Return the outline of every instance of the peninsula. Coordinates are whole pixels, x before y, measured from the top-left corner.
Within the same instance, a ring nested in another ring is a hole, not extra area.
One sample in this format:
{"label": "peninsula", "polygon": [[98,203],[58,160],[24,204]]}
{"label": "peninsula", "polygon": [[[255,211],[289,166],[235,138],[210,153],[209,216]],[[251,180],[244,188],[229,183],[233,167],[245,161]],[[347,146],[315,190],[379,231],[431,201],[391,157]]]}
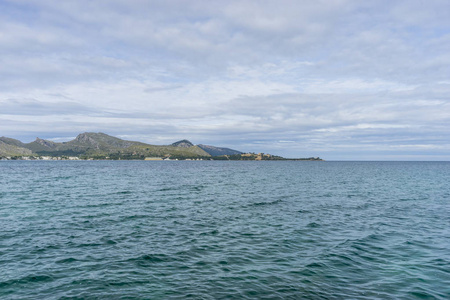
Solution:
{"label": "peninsula", "polygon": [[[16,139],[5,137],[0,137],[0,159],[5,160],[116,160],[293,160],[274,155],[261,153],[246,153],[228,148],[200,144],[196,146],[187,140],[182,140],[169,145],[153,145],[135,141],[131,141],[125,140],[102,133],[85,132],[80,134],[73,140],[66,142],[59,143],[48,140],[38,138],[34,141],[30,143],[23,143]],[[300,158],[294,160],[323,160],[315,156],[315,158]]]}

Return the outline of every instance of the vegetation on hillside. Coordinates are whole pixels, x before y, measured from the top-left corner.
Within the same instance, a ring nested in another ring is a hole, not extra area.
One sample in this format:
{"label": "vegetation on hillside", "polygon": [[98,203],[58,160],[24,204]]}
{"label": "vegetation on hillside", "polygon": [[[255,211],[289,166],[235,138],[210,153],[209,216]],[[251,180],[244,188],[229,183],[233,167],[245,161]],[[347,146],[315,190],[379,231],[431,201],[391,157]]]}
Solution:
{"label": "vegetation on hillside", "polygon": [[0,138],[0,157],[25,155],[62,157],[60,156],[76,156],[85,158],[104,159],[145,159],[145,157],[162,157],[191,158],[210,157],[210,154],[206,152],[197,146],[189,146],[185,143],[181,143],[182,146],[172,145],[162,146],[146,144],[140,142],[128,141],[113,137],[103,133],[82,133],[73,140],[68,142],[58,143],[51,141],[37,138],[35,141],[25,144],[17,140],[4,137]]}
{"label": "vegetation on hillside", "polygon": [[[75,139],[67,142],[59,143],[38,138],[34,141],[26,144],[12,138],[0,137],[0,158],[19,159],[24,156],[35,157],[54,157],[71,159],[75,158],[86,159],[134,160],[143,160],[147,158],[174,159],[233,160],[288,160],[279,156],[261,153],[243,153],[233,149],[204,145],[193,145],[189,140],[182,140],[169,145],[152,145],[140,142],[130,141],[125,140],[102,133],[83,133],[78,135]],[[297,160],[322,160],[319,158],[302,158]]]}

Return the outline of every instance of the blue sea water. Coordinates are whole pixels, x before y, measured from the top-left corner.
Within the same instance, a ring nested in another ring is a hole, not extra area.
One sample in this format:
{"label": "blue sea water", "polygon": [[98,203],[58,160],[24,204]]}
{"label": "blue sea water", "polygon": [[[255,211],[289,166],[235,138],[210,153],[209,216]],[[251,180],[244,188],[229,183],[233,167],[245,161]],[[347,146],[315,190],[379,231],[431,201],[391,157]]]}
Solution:
{"label": "blue sea water", "polygon": [[0,299],[332,299],[450,299],[450,162],[327,162],[281,161],[275,162],[199,161],[0,161]]}

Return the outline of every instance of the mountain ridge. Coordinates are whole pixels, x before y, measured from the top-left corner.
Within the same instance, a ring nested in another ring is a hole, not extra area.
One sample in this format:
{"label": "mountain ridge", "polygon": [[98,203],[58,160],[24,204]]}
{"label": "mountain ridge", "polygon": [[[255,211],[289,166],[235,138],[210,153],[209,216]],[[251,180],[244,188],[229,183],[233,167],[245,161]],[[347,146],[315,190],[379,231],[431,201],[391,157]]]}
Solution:
{"label": "mountain ridge", "polygon": [[55,142],[37,137],[35,141],[28,143],[23,143],[16,139],[5,137],[0,137],[0,155],[5,156],[35,155],[62,156],[72,156],[74,155],[92,157],[111,157],[127,159],[141,158],[149,156],[163,157],[188,158],[216,156],[217,153],[225,153],[234,154],[243,152],[235,150],[213,146],[195,145],[186,139],[178,141],[170,145],[155,145],[134,141],[125,140],[100,132],[85,132],[79,134],[73,140],[61,143]]}
{"label": "mountain ridge", "polygon": [[33,153],[32,151],[26,148],[5,142],[4,137],[0,137],[0,157],[5,156],[9,156],[28,155],[32,155]]}
{"label": "mountain ridge", "polygon": [[198,146],[206,152],[207,152],[212,156],[232,155],[244,154],[243,153],[243,152],[236,150],[231,149],[229,148],[219,147],[207,145],[199,144]]}
{"label": "mountain ridge", "polygon": [[194,144],[192,144],[189,140],[183,139],[185,140],[181,140],[171,144],[171,146],[186,148],[188,148],[194,146]]}

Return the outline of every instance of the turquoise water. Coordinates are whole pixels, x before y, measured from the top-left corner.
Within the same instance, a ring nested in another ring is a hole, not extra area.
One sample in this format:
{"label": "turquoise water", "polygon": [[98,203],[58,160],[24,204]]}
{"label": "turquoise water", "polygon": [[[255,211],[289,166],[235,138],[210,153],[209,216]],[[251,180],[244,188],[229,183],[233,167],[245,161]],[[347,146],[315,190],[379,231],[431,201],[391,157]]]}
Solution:
{"label": "turquoise water", "polygon": [[137,161],[0,161],[0,299],[13,299],[292,299],[449,299],[450,292],[450,162],[315,162]]}

